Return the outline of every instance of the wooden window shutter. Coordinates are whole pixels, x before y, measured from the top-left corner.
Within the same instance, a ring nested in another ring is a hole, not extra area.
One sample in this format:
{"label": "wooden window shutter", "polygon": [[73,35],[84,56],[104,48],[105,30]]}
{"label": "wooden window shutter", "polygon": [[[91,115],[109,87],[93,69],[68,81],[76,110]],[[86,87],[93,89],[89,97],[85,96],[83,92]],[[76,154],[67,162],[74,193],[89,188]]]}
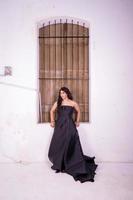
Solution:
{"label": "wooden window shutter", "polygon": [[60,23],[50,24],[50,23],[46,26],[44,26],[39,29],[39,79],[40,101],[41,102],[40,109],[40,117],[39,122],[50,122],[50,109],[54,102],[57,100],[59,89],[64,86],[68,87],[72,94],[75,101],[79,104],[81,112],[81,116],[80,121],[83,122],[88,122],[89,120],[89,59],[89,29],[83,25],[76,24],[72,23],[62,23],[60,19]]}

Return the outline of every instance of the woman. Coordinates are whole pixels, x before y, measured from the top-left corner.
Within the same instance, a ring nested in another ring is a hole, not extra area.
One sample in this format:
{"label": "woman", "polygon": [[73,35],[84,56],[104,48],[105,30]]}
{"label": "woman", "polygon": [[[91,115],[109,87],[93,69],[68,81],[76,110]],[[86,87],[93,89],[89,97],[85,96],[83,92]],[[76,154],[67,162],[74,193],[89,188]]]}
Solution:
{"label": "woman", "polygon": [[[71,93],[67,87],[61,87],[59,91],[59,94],[58,99],[53,105],[50,111],[50,117],[51,121],[50,123],[51,127],[54,127],[54,132],[51,141],[48,153],[49,160],[51,161],[53,165],[51,168],[57,172],[64,172],[72,176],[76,182],[78,180],[82,183],[88,181],[94,182],[95,171],[98,165],[94,162],[95,157],[91,157],[84,155],[82,149],[77,129],[76,127],[78,127],[80,123],[80,110],[79,106],[76,101],[74,101]],[[76,117],[76,121],[74,121],[72,116],[74,111],[78,112],[77,113]],[[57,120],[55,120],[55,112],[57,109]]]}

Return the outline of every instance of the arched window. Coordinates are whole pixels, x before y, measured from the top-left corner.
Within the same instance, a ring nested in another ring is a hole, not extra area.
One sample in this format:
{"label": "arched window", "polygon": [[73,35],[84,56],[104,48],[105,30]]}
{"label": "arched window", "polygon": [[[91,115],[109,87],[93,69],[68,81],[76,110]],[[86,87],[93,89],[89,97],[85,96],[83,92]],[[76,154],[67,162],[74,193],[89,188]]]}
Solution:
{"label": "arched window", "polygon": [[88,27],[85,27],[85,24],[79,24],[79,22],[75,23],[71,20],[68,24],[68,21],[63,22],[60,20],[57,24],[56,20],[52,25],[49,20],[49,22],[47,25],[43,24],[43,26],[39,28],[39,88],[41,100],[40,111],[40,117],[39,122],[50,122],[50,109],[53,103],[57,100],[58,94],[59,89],[63,86],[68,87],[72,93],[75,101],[79,104],[81,112],[81,116],[80,121],[83,122],[89,122],[89,31]]}

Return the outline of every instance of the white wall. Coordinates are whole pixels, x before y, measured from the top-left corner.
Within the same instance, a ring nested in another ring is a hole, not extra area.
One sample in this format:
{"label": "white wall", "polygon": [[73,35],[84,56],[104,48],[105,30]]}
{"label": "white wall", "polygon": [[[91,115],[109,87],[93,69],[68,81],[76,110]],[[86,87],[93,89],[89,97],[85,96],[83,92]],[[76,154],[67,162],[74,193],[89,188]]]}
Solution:
{"label": "white wall", "polygon": [[50,140],[52,136],[53,130],[48,123],[41,124],[37,124],[37,91],[38,49],[37,44],[38,41],[37,26],[41,20],[46,20],[51,17],[65,16],[83,19],[88,21],[90,32],[90,123],[82,123],[78,129],[84,153],[91,156],[96,156],[96,161],[118,161],[133,162],[133,152],[132,143],[133,137],[132,133],[133,129],[132,121],[133,117],[133,99],[132,90],[133,80],[132,76],[133,70],[132,66],[133,64],[133,42],[132,38],[133,32],[133,1],[131,0],[76,0],[68,0],[65,2],[61,0],[50,1],[34,0],[5,0],[0,2],[0,66],[8,65],[13,67],[13,75],[10,77],[0,77],[0,162],[38,161],[42,161],[47,160],[47,153]]}

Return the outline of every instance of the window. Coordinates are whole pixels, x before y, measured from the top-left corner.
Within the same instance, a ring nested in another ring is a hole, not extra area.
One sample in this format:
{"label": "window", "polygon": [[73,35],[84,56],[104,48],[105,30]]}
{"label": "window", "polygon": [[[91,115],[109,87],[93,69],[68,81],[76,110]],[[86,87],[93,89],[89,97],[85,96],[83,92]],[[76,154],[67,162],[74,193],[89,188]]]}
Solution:
{"label": "window", "polygon": [[69,23],[65,22],[59,21],[61,22],[52,24],[44,25],[39,28],[39,80],[40,102],[41,102],[40,109],[40,117],[39,122],[50,122],[50,109],[53,104],[57,99],[59,89],[63,86],[68,87],[72,93],[74,100],[79,104],[81,112],[81,116],[80,121],[83,122],[88,122],[89,120],[89,59],[89,29],[84,25],[79,25],[79,22],[73,24],[73,20]]}

